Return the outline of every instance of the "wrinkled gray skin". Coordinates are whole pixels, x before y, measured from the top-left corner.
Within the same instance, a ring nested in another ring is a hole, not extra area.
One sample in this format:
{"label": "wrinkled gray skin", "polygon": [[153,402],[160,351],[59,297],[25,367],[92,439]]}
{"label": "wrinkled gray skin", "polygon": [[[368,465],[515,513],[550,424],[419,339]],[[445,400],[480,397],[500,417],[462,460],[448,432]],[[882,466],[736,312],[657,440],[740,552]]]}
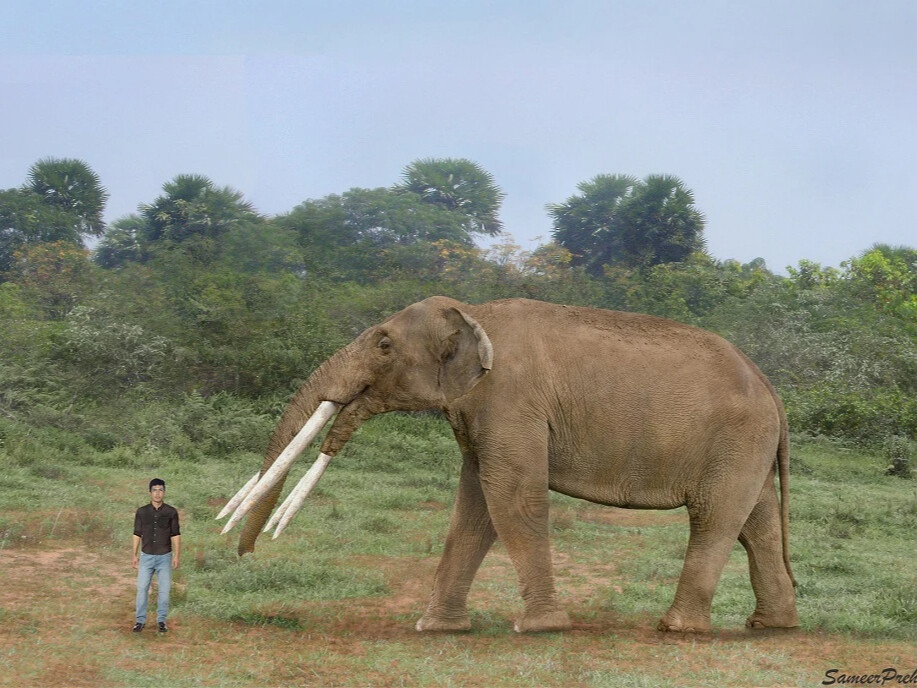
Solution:
{"label": "wrinkled gray skin", "polygon": [[[708,631],[712,596],[735,539],[746,548],[757,606],[747,621],[750,627],[793,627],[798,623],[787,545],[788,440],[784,408],[769,382],[737,348],[712,333],[654,317],[513,299],[471,306],[441,296],[412,305],[364,333],[322,365],[297,394],[275,430],[262,469],[262,474],[324,399],[344,404],[321,448],[332,457],[366,418],[392,410],[440,409],[450,421],[464,459],[450,527],[426,612],[417,624],[418,630],[468,630],[466,598],[476,570],[497,536],[502,540],[517,571],[525,610],[515,625],[521,631],[569,629],[570,619],[556,601],[549,541],[549,490],[616,507],[666,509],[686,506],[690,517],[690,539],[674,602],[658,624],[666,631]],[[250,552],[282,488],[279,484],[250,514],[239,543],[239,554]],[[775,488],[775,476],[780,478],[781,500]]]}

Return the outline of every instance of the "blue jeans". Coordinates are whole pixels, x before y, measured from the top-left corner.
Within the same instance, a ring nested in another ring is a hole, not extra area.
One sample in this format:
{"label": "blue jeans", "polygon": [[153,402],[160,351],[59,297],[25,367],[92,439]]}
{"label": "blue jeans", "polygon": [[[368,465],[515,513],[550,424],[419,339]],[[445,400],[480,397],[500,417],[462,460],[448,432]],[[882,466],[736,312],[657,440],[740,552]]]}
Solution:
{"label": "blue jeans", "polygon": [[154,571],[156,573],[158,586],[157,611],[157,622],[165,622],[169,607],[169,598],[172,575],[172,552],[161,555],[152,555],[141,552],[138,568],[136,607],[136,621],[142,623],[146,622],[149,592]]}

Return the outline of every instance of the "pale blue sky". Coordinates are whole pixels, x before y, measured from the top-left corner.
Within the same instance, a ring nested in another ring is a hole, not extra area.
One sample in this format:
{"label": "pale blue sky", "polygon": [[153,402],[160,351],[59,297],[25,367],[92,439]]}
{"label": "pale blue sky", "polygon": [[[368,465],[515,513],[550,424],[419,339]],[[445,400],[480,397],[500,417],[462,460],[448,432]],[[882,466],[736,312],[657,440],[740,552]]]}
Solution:
{"label": "pale blue sky", "polygon": [[200,173],[243,191],[263,214],[281,213],[303,201],[355,187],[387,186],[397,181],[403,166],[420,157],[468,157],[490,170],[507,194],[502,214],[507,230],[526,248],[551,231],[544,204],[566,200],[579,182],[601,173],[673,173],[685,179],[707,219],[708,248],[717,257],[747,261],[761,255],[775,271],[806,257],[833,266],[877,242],[917,244],[912,208],[917,197],[917,5],[913,2],[414,2],[98,2],[8,2],[0,13],[0,189],[21,184],[31,163],[44,156],[83,158],[97,171],[111,194],[106,217],[114,219],[157,197],[163,183],[180,173]]}

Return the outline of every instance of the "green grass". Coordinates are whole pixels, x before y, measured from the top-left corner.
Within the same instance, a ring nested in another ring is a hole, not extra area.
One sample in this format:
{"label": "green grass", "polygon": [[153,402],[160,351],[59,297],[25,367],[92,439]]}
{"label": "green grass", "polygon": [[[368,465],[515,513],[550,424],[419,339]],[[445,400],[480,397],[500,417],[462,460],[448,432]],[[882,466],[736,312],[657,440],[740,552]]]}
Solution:
{"label": "green grass", "polygon": [[[796,441],[792,456],[806,467],[803,474],[791,474],[791,558],[796,579],[799,615],[803,629],[854,633],[862,636],[907,639],[917,638],[917,569],[910,560],[917,524],[917,482],[885,476],[883,458],[821,442]],[[687,529],[681,525],[668,525],[645,529],[617,529],[621,531],[652,530],[621,564],[622,577],[628,581],[622,595],[613,595],[604,602],[605,607],[630,615],[655,609],[663,612],[673,597],[687,542]],[[737,542],[719,584],[713,606],[713,625],[726,628],[740,626],[754,606],[745,551]]]}
{"label": "green grass", "polygon": [[[261,536],[254,556],[236,557],[238,531],[223,537],[214,514],[260,465],[259,455],[244,451],[213,460],[196,454],[193,460],[154,450],[129,451],[123,446],[99,449],[60,430],[32,429],[4,420],[0,455],[0,550],[67,545],[126,559],[134,509],[148,500],[147,481],[156,475],[167,479],[167,501],[183,509],[183,564],[174,577],[173,615],[189,625],[204,621],[288,637],[290,656],[269,672],[273,682],[309,682],[301,667],[332,662],[351,676],[407,676],[411,685],[460,685],[477,671],[515,685],[543,685],[565,675],[570,683],[595,686],[811,684],[814,672],[754,643],[659,645],[636,666],[627,657],[648,650],[627,636],[635,629],[651,627],[672,601],[689,533],[684,522],[626,526],[595,519],[605,508],[559,495],[552,496],[552,545],[557,557],[576,564],[559,572],[559,591],[576,621],[618,628],[604,637],[601,652],[575,635],[533,636],[522,641],[512,634],[510,620],[521,608],[515,576],[499,543],[489,561],[506,563],[503,573],[478,576],[470,597],[472,636],[396,636],[389,639],[353,640],[360,650],[341,656],[331,646],[299,640],[327,636],[371,600],[383,601],[397,592],[385,563],[401,562],[400,577],[427,577],[441,553],[460,467],[459,452],[447,423],[434,416],[388,415],[369,421],[335,460],[305,507],[277,541]],[[802,630],[866,642],[917,641],[917,567],[913,566],[913,543],[917,522],[917,481],[884,476],[884,458],[817,441],[795,441],[791,482],[791,547]],[[754,605],[744,550],[737,544],[719,585],[713,604],[713,628],[738,632]],[[174,671],[158,677],[171,685],[246,685],[265,681],[263,673],[237,661],[195,669],[192,677]],[[17,643],[42,631],[41,612],[0,606],[0,625],[15,627]],[[39,676],[42,658],[31,658],[18,646],[0,656],[20,669],[20,677]],[[149,685],[148,675],[119,665],[98,669],[113,684]],[[415,615],[398,614],[387,622],[409,631]],[[312,461],[306,455],[287,481],[289,489]],[[710,664],[697,664],[700,651]]]}

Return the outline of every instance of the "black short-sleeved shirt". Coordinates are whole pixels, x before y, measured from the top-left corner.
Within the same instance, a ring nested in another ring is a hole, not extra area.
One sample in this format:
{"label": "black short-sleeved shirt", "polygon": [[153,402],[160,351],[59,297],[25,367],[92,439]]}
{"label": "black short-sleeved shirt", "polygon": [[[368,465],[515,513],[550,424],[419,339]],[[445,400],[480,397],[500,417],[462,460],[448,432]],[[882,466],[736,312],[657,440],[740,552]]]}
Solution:
{"label": "black short-sleeved shirt", "polygon": [[163,503],[159,509],[154,509],[152,502],[136,510],[134,528],[134,535],[141,537],[142,544],[141,548],[143,553],[155,555],[167,554],[172,551],[171,537],[180,535],[179,518],[178,511],[170,505]]}

